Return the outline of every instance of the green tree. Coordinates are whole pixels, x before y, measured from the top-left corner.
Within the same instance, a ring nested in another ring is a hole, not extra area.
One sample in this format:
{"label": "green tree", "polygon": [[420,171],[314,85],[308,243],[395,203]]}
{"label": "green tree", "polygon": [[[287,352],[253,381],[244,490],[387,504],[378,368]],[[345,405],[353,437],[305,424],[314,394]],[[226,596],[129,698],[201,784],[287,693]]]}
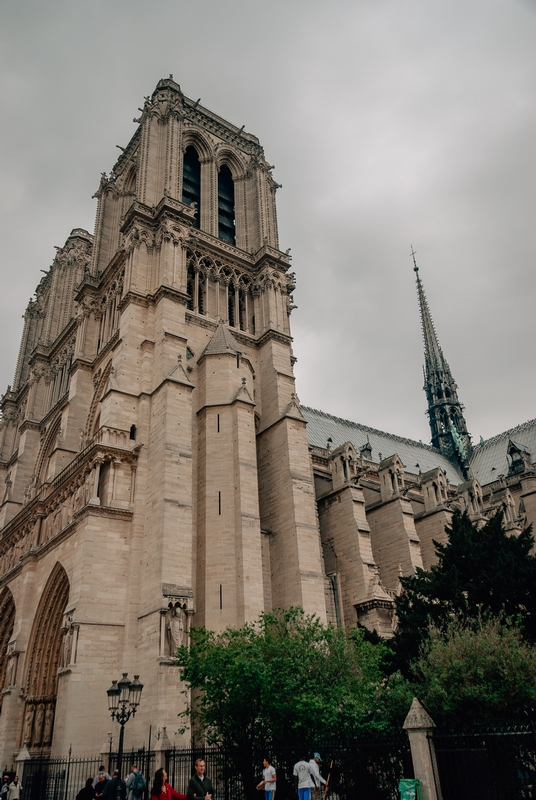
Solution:
{"label": "green tree", "polygon": [[417,569],[416,575],[400,579],[405,592],[396,601],[398,628],[394,643],[397,659],[395,663],[405,672],[409,671],[410,662],[418,656],[420,646],[427,637],[430,623],[443,631],[452,619],[477,619],[480,615],[503,616],[518,619],[527,641],[536,642],[536,559],[531,553],[534,542],[530,526],[516,536],[505,532],[501,512],[495,515],[481,528],[469,520],[468,514],[455,511],[450,526],[446,528],[448,541],[445,545],[434,542],[438,561],[427,571]]}
{"label": "green tree", "polygon": [[188,713],[193,723],[201,726],[211,742],[221,743],[249,753],[257,752],[269,742],[293,741],[308,748],[313,742],[332,737],[353,737],[400,727],[411,702],[411,692],[400,675],[386,676],[384,667],[391,652],[384,643],[375,645],[365,641],[362,631],[355,629],[350,631],[323,624],[315,617],[305,615],[300,609],[295,608],[262,615],[258,621],[237,630],[230,628],[219,634],[200,629],[191,630],[189,648],[180,648],[177,656],[183,678],[196,699]]}
{"label": "green tree", "polygon": [[523,711],[536,705],[536,648],[523,641],[520,630],[497,619],[481,619],[463,623],[457,620],[451,621],[443,631],[432,625],[428,638],[412,668],[415,677],[420,685],[419,694],[429,709],[436,722],[474,725],[496,723],[501,720],[525,719]]}

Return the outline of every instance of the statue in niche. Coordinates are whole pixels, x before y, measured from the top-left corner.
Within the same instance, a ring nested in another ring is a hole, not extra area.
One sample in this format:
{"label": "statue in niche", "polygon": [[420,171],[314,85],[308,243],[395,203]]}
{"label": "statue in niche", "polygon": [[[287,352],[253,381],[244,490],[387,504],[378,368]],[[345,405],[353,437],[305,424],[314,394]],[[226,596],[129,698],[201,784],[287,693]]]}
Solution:
{"label": "statue in niche", "polygon": [[15,652],[15,643],[9,643],[7,652],[8,662],[6,673],[5,689],[15,685],[16,683],[18,660],[18,653]]}
{"label": "statue in niche", "polygon": [[34,736],[33,745],[40,745],[42,740],[43,724],[44,720],[45,708],[44,704],[40,703],[37,708],[35,715]]}
{"label": "statue in niche", "polygon": [[46,709],[44,723],[43,745],[47,745],[51,744],[52,740],[52,736],[54,716],[54,708],[53,704],[48,704]]}
{"label": "statue in niche", "polygon": [[72,616],[68,616],[62,630],[64,634],[61,666],[66,668],[71,662],[74,627],[73,625]]}
{"label": "statue in niche", "polygon": [[174,604],[170,603],[166,616],[166,638],[168,653],[169,656],[175,656],[178,647],[186,645],[187,619],[185,608],[178,602]]}
{"label": "statue in niche", "polygon": [[24,728],[23,743],[27,745],[30,745],[32,741],[32,732],[35,708],[32,704],[28,704],[25,716]]}

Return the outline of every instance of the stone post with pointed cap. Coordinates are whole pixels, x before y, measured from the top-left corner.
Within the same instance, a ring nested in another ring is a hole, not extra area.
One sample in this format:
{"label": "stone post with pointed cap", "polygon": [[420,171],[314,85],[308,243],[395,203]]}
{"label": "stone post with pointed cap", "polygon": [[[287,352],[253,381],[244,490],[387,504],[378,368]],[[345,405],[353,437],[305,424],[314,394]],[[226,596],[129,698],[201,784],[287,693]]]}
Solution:
{"label": "stone post with pointed cap", "polygon": [[441,793],[435,782],[433,766],[433,758],[435,761],[434,745],[428,735],[436,725],[418,699],[414,698],[402,728],[407,731],[410,744],[415,776],[420,782],[422,800],[441,800]]}
{"label": "stone post with pointed cap", "polygon": [[171,742],[168,736],[166,726],[163,726],[161,734],[154,747],[155,755],[155,764],[154,766],[155,770],[162,768],[166,769],[166,752],[172,748]]}

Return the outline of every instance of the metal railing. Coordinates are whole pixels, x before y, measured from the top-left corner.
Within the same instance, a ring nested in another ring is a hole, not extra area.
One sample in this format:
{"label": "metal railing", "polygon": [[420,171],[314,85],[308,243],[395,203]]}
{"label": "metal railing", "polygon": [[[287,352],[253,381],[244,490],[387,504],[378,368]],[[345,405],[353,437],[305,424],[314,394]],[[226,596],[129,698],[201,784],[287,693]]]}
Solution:
{"label": "metal railing", "polygon": [[[166,752],[166,767],[171,785],[178,791],[185,793],[189,778],[193,774],[195,760],[202,757],[206,763],[206,773],[212,780],[215,791],[214,800],[242,800],[252,798],[259,799],[260,793],[254,788],[262,778],[262,760],[265,755],[269,755],[276,770],[278,800],[295,800],[293,765],[312,750],[310,745],[306,748],[285,744],[269,746],[265,751],[255,753],[212,747],[187,749],[177,748]],[[362,800],[399,800],[398,783],[401,777],[411,778],[414,774],[408,737],[403,735],[346,743],[315,743],[313,749],[322,753],[324,778],[330,772],[330,799],[335,800],[353,800],[358,797]]]}
{"label": "metal railing", "polygon": [[[101,755],[85,757],[79,756],[73,757],[70,750],[68,757],[40,757],[28,759],[24,763],[23,773],[20,777],[22,786],[21,800],[75,800],[78,793],[85,785],[88,778],[97,776],[100,764],[104,764],[111,775],[117,764],[117,753],[110,753],[104,762]],[[155,753],[144,747],[123,752],[123,760],[122,777],[126,779],[129,773],[131,764],[135,762],[147,781],[143,800],[148,800],[151,785],[155,767]]]}
{"label": "metal railing", "polygon": [[468,731],[435,730],[432,735],[436,758],[435,771],[436,786],[441,787],[442,800],[527,800],[536,796],[536,738],[529,726],[507,726]]}

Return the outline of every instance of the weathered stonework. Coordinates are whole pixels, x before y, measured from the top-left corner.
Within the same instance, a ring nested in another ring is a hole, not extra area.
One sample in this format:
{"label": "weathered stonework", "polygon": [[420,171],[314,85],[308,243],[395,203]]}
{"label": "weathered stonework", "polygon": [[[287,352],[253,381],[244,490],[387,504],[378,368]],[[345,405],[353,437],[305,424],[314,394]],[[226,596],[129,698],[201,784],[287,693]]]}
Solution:
{"label": "weathered stonework", "polygon": [[[242,625],[275,608],[297,606],[341,626],[361,624],[391,637],[400,576],[430,565],[456,504],[479,522],[501,507],[512,535],[536,517],[536,424],[472,449],[473,474],[463,474],[458,456],[449,463],[445,435],[442,450],[358,426],[300,406],[295,387],[289,318],[295,281],[288,254],[279,250],[275,204],[276,185],[259,140],[185,97],[172,78],[161,81],[144,106],[137,130],[110,173],[101,175],[94,235],[74,228],[28,305],[14,383],[2,397],[0,431],[0,763],[10,763],[24,747],[30,752],[97,754],[111,725],[105,690],[122,671],[139,674],[145,686],[139,712],[126,728],[126,746],[143,743],[150,725],[172,733],[184,704],[183,686],[173,656],[177,646],[187,642],[190,624],[217,630]],[[436,393],[432,395],[439,414],[448,406]]]}

